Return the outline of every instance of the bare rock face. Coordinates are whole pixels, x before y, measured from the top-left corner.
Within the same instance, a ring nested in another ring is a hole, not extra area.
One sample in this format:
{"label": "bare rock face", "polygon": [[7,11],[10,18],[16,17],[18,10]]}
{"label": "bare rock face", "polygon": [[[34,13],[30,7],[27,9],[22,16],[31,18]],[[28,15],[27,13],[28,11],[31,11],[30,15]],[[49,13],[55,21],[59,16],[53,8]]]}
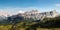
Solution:
{"label": "bare rock face", "polygon": [[49,18],[53,18],[59,15],[56,10],[51,11],[47,12],[40,12],[37,10],[33,10],[31,11],[22,12],[24,11],[18,11],[21,12],[17,14],[20,15],[26,18],[30,18],[37,19],[37,20],[42,19],[42,21],[45,17]]}

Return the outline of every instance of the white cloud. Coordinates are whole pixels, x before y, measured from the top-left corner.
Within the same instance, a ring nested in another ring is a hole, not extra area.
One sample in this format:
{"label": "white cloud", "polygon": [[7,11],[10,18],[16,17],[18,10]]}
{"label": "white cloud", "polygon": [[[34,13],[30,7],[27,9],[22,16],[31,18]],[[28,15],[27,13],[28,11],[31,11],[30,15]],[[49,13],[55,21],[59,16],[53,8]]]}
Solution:
{"label": "white cloud", "polygon": [[5,8],[0,8],[0,11],[6,12],[4,11],[10,12],[10,14],[15,14],[19,12],[25,11],[29,11],[34,9],[38,9],[39,8],[32,7],[22,8],[18,7],[12,8],[14,7],[3,7]]}
{"label": "white cloud", "polygon": [[56,4],[54,5],[60,7],[60,4]]}
{"label": "white cloud", "polygon": [[20,11],[17,13],[24,13],[24,11]]}
{"label": "white cloud", "polygon": [[0,7],[0,11],[6,12],[4,11],[6,11],[11,14],[16,14],[20,12],[21,13],[22,12],[34,10],[39,10],[40,12],[49,11],[53,9],[51,8],[43,8],[31,7],[24,8],[18,7],[13,8],[15,7],[5,7],[1,9]]}

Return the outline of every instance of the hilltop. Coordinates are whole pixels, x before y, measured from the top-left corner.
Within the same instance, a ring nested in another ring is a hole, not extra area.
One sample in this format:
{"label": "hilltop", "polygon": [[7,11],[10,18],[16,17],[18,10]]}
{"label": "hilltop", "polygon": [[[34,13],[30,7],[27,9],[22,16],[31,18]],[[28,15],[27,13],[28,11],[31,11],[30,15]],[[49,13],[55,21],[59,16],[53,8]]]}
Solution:
{"label": "hilltop", "polygon": [[8,16],[7,19],[2,19],[4,20],[0,21],[0,25],[7,26],[7,25],[11,25],[11,27],[9,29],[15,30],[16,29],[22,28],[26,28],[26,30],[33,29],[33,30],[37,28],[60,28],[60,14],[58,14],[55,10],[48,12],[39,12],[36,10],[32,10],[32,11],[21,13],[23,12],[10,16]]}

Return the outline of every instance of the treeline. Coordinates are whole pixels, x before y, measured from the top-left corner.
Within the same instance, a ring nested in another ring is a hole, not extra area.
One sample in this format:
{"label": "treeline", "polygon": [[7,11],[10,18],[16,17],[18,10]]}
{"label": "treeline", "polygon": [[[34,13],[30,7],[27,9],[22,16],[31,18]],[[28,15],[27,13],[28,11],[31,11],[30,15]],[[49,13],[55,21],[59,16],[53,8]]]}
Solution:
{"label": "treeline", "polygon": [[[33,30],[31,29],[35,30],[37,30],[35,29],[39,27],[40,28],[60,28],[60,16],[53,18],[45,18],[41,21],[42,20],[38,20],[32,21],[35,20],[31,18],[31,22],[30,19],[24,19],[24,17],[20,16],[18,16],[13,18],[12,17],[8,17],[8,20],[6,20],[0,21],[0,25],[10,25],[8,24],[12,25],[10,29],[11,30],[16,30],[20,28],[26,28],[26,30],[31,30],[29,29]],[[3,23],[2,24],[2,22],[3,22]]]}

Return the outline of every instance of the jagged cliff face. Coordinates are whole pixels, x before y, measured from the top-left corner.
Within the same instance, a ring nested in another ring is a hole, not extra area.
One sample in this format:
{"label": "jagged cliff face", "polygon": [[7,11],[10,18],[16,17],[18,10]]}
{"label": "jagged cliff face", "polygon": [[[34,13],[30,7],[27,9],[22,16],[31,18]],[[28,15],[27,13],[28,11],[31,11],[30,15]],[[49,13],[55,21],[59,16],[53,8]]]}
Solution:
{"label": "jagged cliff face", "polygon": [[44,12],[43,13],[36,11],[30,11],[28,12],[20,13],[15,15],[9,16],[11,17],[7,20],[10,20],[14,21],[18,19],[18,21],[23,19],[24,20],[34,21],[39,20],[43,20],[45,18],[53,18],[57,16],[58,15],[56,11]]}
{"label": "jagged cliff face", "polygon": [[59,15],[56,11],[57,10],[55,10],[48,12],[42,12],[42,13],[36,10],[32,10],[32,11],[21,13],[17,14],[23,16],[26,18],[34,18],[41,19],[42,18],[43,20],[44,17],[53,18]]}
{"label": "jagged cliff face", "polygon": [[[40,26],[41,24],[44,28],[45,25],[51,26],[49,24],[51,23],[50,20],[54,20],[53,22],[53,24],[55,20],[59,20],[60,20],[60,17],[55,18],[57,17],[53,18],[51,18],[53,15],[58,14],[54,11],[51,11],[49,12],[37,13],[33,14],[31,11],[32,14],[28,13],[29,14],[26,14],[22,13],[24,14],[19,14],[13,15],[8,17],[7,22],[14,24],[15,22],[15,24],[19,22],[25,22],[29,23],[28,22],[35,22],[41,23]],[[48,17],[46,16],[50,16],[50,17],[46,19],[45,17]],[[35,26],[37,24],[38,27],[39,24],[36,23]],[[28,18],[27,19],[27,20],[26,22],[26,19],[23,18]],[[41,18],[42,21],[40,21]],[[46,23],[47,20],[47,25]],[[44,17],[45,19],[43,19]],[[23,15],[25,16],[22,16]],[[27,16],[28,17],[26,17],[26,16]],[[23,20],[24,21],[22,21],[22,20]],[[48,23],[48,21],[49,21],[49,22]],[[4,23],[4,22],[3,21],[3,23]],[[44,24],[44,22],[45,22],[45,23]],[[54,24],[53,25],[54,27]]]}
{"label": "jagged cliff face", "polygon": [[46,13],[46,17],[50,17],[51,18],[56,17],[58,14],[56,10],[54,10]]}

